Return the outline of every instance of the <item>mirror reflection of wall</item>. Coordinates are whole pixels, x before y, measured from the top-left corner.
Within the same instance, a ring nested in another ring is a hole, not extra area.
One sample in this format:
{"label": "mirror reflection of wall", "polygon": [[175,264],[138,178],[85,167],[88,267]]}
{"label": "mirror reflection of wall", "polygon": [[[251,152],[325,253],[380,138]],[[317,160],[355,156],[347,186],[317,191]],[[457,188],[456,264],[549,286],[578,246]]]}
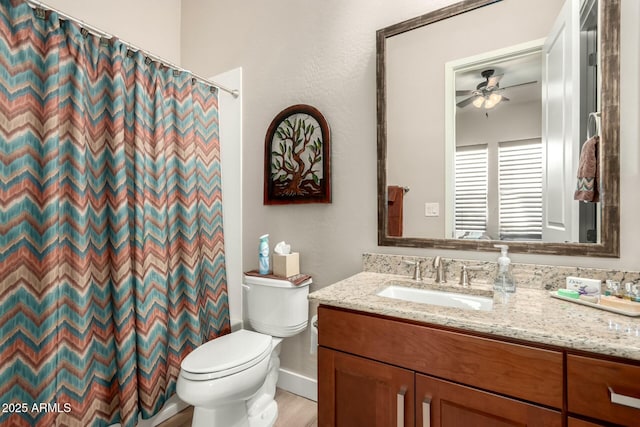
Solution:
{"label": "mirror reflection of wall", "polygon": [[[498,80],[503,99],[486,110],[487,103],[457,108],[451,123],[445,113],[445,98],[451,95],[443,84],[447,80],[445,64],[531,42],[547,39],[563,6],[564,0],[542,0],[534,2],[504,0],[498,3],[390,37],[386,40],[387,162],[387,184],[412,188],[404,200],[403,236],[423,238],[485,238],[506,240],[596,242],[599,210],[596,203],[579,204],[579,226],[556,236],[541,231],[544,218],[553,217],[554,211],[544,212],[540,206],[550,182],[558,185],[552,174],[547,174],[548,163],[542,168],[547,187],[534,184],[534,189],[526,189],[528,179],[540,180],[540,168],[529,168],[522,178],[506,182],[506,148],[522,145],[514,156],[528,156],[533,159],[550,157],[546,150],[542,119],[541,53],[518,57],[524,71],[528,61],[533,67],[519,76],[518,67],[503,60],[460,69],[455,75],[455,92],[478,91],[478,84]],[[573,125],[571,162],[563,165],[559,173],[565,182],[562,192],[548,192],[564,199],[575,189],[575,171],[581,143],[586,139],[586,111],[598,111],[597,36],[597,0],[566,0],[580,6],[580,72],[579,123]],[[486,199],[478,206],[473,199],[468,206],[461,196],[464,189],[456,182],[455,153],[463,147],[486,145],[487,154]],[[519,185],[523,194],[509,205],[509,185]],[[477,210],[484,210],[484,229],[471,225],[469,218],[478,219]],[[452,147],[446,146],[447,126],[452,126],[455,139]],[[454,104],[471,97],[455,96]],[[578,223],[576,212],[576,220],[564,218],[565,223]],[[431,215],[434,204],[440,215]],[[491,77],[481,74],[492,69]],[[571,200],[576,211],[579,203]],[[546,206],[557,206],[553,200]],[[491,21],[501,25],[488,25]]]}
{"label": "mirror reflection of wall", "polygon": [[[523,53],[517,48],[502,50],[500,59],[495,59],[495,54],[487,53],[482,60],[475,58],[471,66],[464,66],[468,61],[464,59],[459,60],[451,71],[454,75],[456,94],[454,143],[456,164],[453,170],[454,191],[452,232],[447,233],[450,237],[461,239],[522,240],[542,240],[542,174],[541,67],[541,42],[528,47],[527,53]],[[467,156],[469,146],[486,148],[486,164],[471,164],[460,159]],[[486,193],[477,192],[482,185],[487,187]],[[486,168],[486,175],[477,171]]]}

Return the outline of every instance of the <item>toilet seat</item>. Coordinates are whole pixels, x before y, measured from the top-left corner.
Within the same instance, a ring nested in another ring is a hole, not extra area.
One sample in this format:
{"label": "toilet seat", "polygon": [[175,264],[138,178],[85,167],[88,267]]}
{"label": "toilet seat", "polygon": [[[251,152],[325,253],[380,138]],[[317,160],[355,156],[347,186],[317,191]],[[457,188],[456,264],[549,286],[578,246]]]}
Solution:
{"label": "toilet seat", "polygon": [[196,381],[205,381],[232,375],[250,368],[270,355],[272,347],[272,336],[246,330],[240,330],[210,341],[197,348],[182,361],[180,375],[186,379]]}

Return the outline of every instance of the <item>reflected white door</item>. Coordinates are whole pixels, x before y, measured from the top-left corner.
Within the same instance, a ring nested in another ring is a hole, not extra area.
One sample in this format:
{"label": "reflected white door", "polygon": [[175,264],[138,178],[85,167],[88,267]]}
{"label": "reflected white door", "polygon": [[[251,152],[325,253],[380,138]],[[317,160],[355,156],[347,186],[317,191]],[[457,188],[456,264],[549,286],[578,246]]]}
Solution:
{"label": "reflected white door", "polygon": [[578,30],[579,0],[566,0],[564,6],[547,38],[543,49],[542,116],[542,129],[544,158],[543,165],[543,220],[542,239],[546,242],[578,242],[578,202],[573,200],[573,194],[575,189],[579,140],[579,34]]}

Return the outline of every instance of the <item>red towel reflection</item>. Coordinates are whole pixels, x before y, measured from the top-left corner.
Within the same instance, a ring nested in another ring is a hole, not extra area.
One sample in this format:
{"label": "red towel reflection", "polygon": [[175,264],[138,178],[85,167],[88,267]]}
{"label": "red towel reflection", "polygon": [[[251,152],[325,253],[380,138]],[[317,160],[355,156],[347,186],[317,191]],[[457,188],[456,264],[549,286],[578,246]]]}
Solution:
{"label": "red towel reflection", "polygon": [[389,236],[400,237],[403,235],[403,207],[404,189],[402,187],[392,185],[388,187],[388,196],[387,201],[388,205],[387,214],[387,233]]}

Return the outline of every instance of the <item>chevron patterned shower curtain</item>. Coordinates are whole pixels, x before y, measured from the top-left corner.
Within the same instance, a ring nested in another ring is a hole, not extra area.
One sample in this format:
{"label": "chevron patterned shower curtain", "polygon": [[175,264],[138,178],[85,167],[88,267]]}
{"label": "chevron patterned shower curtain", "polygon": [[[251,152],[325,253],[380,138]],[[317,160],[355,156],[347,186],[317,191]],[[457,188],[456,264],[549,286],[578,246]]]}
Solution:
{"label": "chevron patterned shower curtain", "polygon": [[69,21],[60,21],[55,13],[34,10],[21,0],[0,0],[0,405],[0,426],[102,426],[117,423],[129,426],[156,413],[174,391],[181,360],[200,343],[230,332],[223,243],[217,100],[216,91],[193,81],[189,75],[162,67],[115,40],[102,40]]}

